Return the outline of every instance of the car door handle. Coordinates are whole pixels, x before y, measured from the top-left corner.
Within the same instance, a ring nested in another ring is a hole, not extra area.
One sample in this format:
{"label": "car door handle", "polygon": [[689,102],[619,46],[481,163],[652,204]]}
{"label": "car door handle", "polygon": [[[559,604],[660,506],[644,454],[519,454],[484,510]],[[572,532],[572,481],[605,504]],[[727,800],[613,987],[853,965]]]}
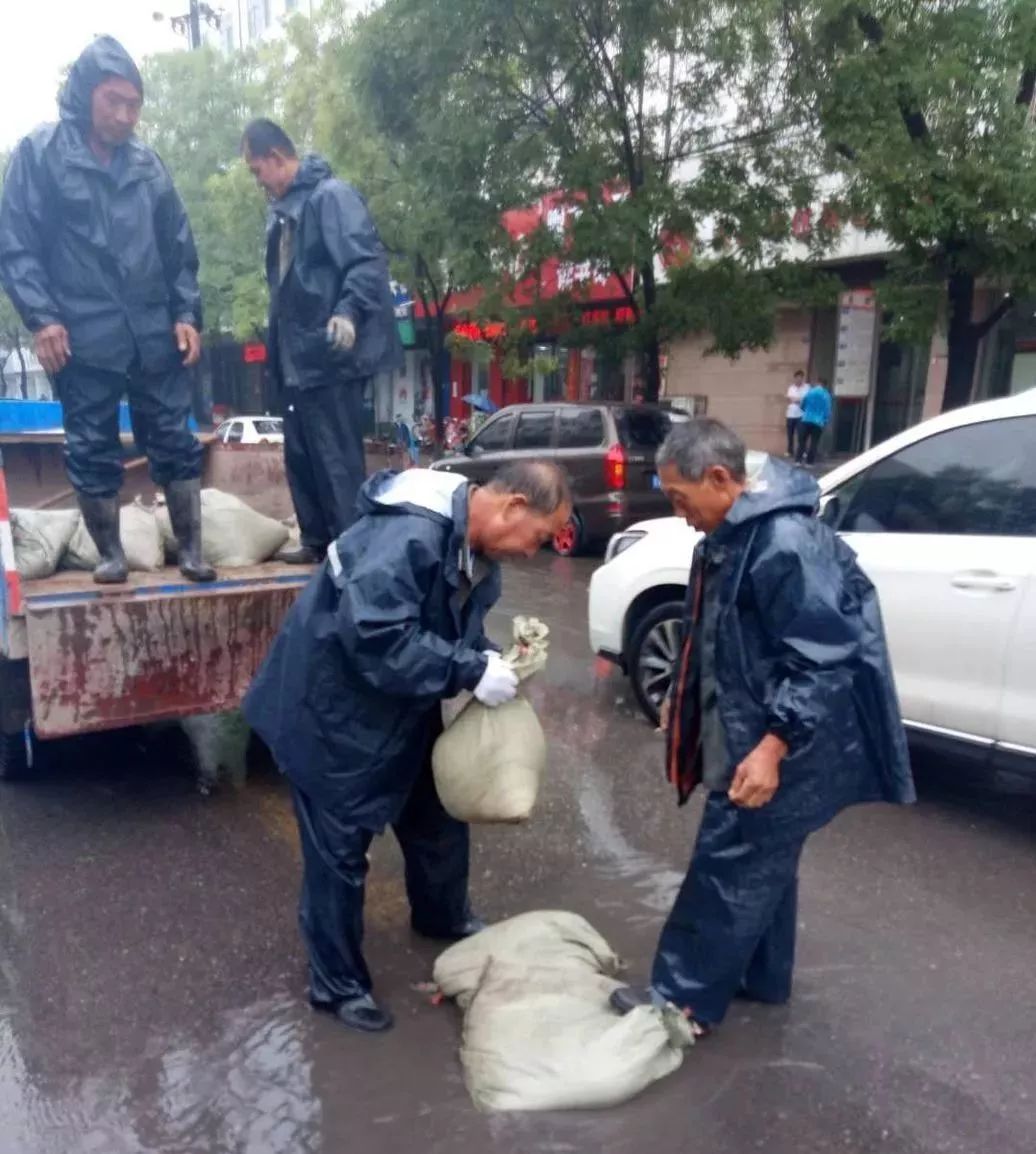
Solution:
{"label": "car door handle", "polygon": [[1017,582],[1009,577],[1005,577],[990,571],[973,571],[957,573],[951,580],[953,588],[972,591],[999,592],[1011,592],[1017,588]]}

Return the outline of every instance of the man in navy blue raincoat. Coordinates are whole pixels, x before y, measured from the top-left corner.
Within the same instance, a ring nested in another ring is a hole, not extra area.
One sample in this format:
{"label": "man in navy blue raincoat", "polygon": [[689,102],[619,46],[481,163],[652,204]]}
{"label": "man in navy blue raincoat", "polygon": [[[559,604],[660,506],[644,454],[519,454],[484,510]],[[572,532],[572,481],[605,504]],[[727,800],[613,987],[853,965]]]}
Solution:
{"label": "man in navy blue raincoat", "polygon": [[364,391],[369,380],[379,373],[394,371],[402,362],[386,253],[363,197],[355,188],[335,176],[328,163],[318,155],[297,156],[293,141],[270,120],[256,120],[245,129],[243,145],[245,161],[270,200],[265,267],[270,291],[269,329],[270,368],[283,409],[286,470],[300,529],[301,548],[280,555],[285,562],[309,564],[322,559],[328,545],[353,522],[357,494],[366,476],[364,456]]}
{"label": "man in navy blue raincoat", "polygon": [[353,1028],[376,1032],[391,1026],[390,1014],[373,1000],[371,978],[362,954],[364,885],[373,836],[392,824],[404,854],[413,928],[425,936],[451,940],[481,929],[468,907],[468,827],[446,815],[436,793],[430,765],[431,746],[441,729],[441,702],[468,690],[491,708],[515,696],[516,676],[485,637],[484,619],[500,593],[500,559],[533,555],[569,518],[572,503],[563,474],[551,464],[512,464],[485,487],[473,487],[460,475],[421,469],[379,473],[366,484],[359,499],[359,519],[329,547],[327,558],[289,614],[246,699],[244,714],[291,782],[305,865],[299,922],[310,960],[310,1002]]}
{"label": "man in navy blue raincoat", "polygon": [[612,999],[617,1009],[670,1001],[687,1010],[700,1034],[720,1022],[734,996],[781,1004],[790,998],[795,946],[798,866],[805,839],[852,803],[914,801],[914,789],[876,592],[846,545],[816,515],[820,490],[810,475],[771,458],[750,482],[746,474],[745,446],[733,432],[715,420],[701,419],[677,427],[657,455],[662,484],[678,515],[704,534],[692,561],[681,650],[661,724],[667,731],[667,775],[682,805],[700,783],[709,792],[690,869],[661,936],[649,987],[619,989]]}
{"label": "man in navy blue raincoat", "polygon": [[189,428],[191,380],[187,369],[200,359],[202,318],[195,244],[184,207],[160,158],[134,136],[143,101],[143,83],[135,63],[116,40],[102,36],[86,48],[72,67],[61,96],[59,122],[39,128],[19,143],[9,165],[0,210],[0,280],[34,339],[36,353],[45,371],[54,379],[63,410],[68,475],[101,558],[93,577],[102,584],[126,581],[127,565],[119,534],[119,493],[123,471],[118,404],[127,393],[139,448],[148,455],[153,480],[165,490],[184,574],[193,580],[208,581],[216,575],[202,557],[200,487],[203,451]]}

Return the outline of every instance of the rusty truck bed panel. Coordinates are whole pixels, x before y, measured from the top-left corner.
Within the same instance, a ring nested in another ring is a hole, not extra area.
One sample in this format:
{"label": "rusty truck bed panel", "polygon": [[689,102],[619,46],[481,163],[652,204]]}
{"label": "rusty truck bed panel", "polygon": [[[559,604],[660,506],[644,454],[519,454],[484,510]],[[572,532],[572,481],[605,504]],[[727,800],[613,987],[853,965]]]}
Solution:
{"label": "rusty truck bed panel", "polygon": [[306,583],[312,569],[272,561],[253,566],[220,570],[218,581],[208,584],[196,584],[185,579],[176,567],[167,567],[157,572],[131,572],[126,585],[100,586],[94,583],[90,571],[64,570],[44,579],[22,582],[22,596],[26,609],[87,600],[110,603],[152,596],[221,596],[232,590],[261,588],[287,584],[296,588]]}
{"label": "rusty truck bed panel", "polygon": [[42,737],[53,737],[236,709],[309,572],[288,566],[269,564],[250,569],[229,571],[218,582],[205,586],[188,583],[174,570],[156,574],[135,574],[128,586],[102,589],[92,584],[89,574],[64,574],[27,586],[26,617],[35,731]]}

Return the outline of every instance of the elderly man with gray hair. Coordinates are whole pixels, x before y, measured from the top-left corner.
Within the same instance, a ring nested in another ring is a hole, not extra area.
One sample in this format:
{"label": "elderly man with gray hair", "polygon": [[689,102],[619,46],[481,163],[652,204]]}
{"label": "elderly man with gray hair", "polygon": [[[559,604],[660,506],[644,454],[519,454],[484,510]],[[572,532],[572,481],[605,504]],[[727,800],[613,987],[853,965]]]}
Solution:
{"label": "elderly man with gray hair", "polygon": [[798,867],[805,840],[849,805],[867,802],[910,803],[915,794],[876,592],[849,549],[817,515],[819,488],[810,475],[771,458],[751,480],[746,473],[746,447],[735,433],[714,419],[699,419],[676,427],[657,455],[661,483],[677,514],[703,535],[694,552],[686,603],[682,644],[661,723],[667,734],[667,776],[682,806],[700,783],[708,794],[691,866],[659,941],[650,986],[619,988],[612,1002],[623,1013],[640,1004],[672,1002],[684,1009],[701,1036],[722,1020],[734,996],[779,1005],[790,998],[796,933]]}

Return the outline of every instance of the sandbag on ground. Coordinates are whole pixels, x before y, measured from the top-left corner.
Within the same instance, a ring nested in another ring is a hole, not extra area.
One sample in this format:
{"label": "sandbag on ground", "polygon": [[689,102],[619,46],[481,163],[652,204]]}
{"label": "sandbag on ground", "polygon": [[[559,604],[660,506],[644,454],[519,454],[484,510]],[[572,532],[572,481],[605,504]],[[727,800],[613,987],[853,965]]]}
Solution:
{"label": "sandbag on ground", "polygon": [[548,965],[557,970],[576,971],[582,974],[615,977],[623,970],[623,963],[604,938],[581,916],[567,911],[533,911],[505,920],[453,945],[439,956],[435,964],[433,978],[444,995],[455,1000],[463,1010],[469,1004],[482,978],[487,965],[492,959]]}
{"label": "sandbag on ground", "polygon": [[[210,488],[201,491],[203,557],[206,562],[218,568],[242,568],[262,563],[273,557],[288,542],[290,531],[286,524],[259,513],[234,495]],[[178,548],[166,506],[161,506],[157,515],[167,555],[174,559]]]}
{"label": "sandbag on ground", "polygon": [[690,1026],[676,1008],[640,1007],[621,1017],[609,1005],[609,995],[621,984],[611,978],[585,971],[491,959],[465,1015],[461,1055],[466,1084],[476,1106],[483,1111],[532,1111],[603,1108],[624,1103],[681,1066],[684,1052],[694,1041]]}
{"label": "sandbag on ground", "polygon": [[42,579],[51,576],[59,566],[80,522],[79,510],[16,510],[11,510],[11,523],[16,566],[19,576],[24,580]]}
{"label": "sandbag on ground", "polygon": [[[437,791],[446,811],[457,820],[472,823],[513,823],[528,820],[534,807],[547,755],[545,735],[532,707],[522,695],[498,708],[488,708],[472,698],[456,715],[434,745],[432,761]],[[516,617],[513,624],[514,644],[504,656],[522,681],[542,669],[546,663],[549,629],[535,618]]]}
{"label": "sandbag on ground", "polygon": [[[160,530],[154,510],[145,507],[138,497],[133,503],[122,507],[120,511],[120,536],[129,570],[147,572],[159,571],[163,566],[165,558]],[[67,569],[92,570],[100,563],[99,553],[81,517],[62,563]]]}

